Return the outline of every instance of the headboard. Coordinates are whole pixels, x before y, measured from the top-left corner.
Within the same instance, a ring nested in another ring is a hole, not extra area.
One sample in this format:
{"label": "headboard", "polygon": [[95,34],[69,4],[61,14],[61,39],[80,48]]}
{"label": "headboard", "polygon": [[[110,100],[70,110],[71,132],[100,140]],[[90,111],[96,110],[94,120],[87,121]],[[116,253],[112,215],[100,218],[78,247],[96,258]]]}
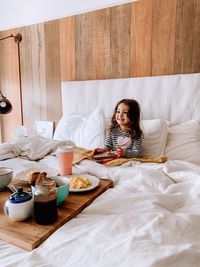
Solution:
{"label": "headboard", "polygon": [[63,115],[73,113],[88,115],[96,108],[97,104],[102,106],[106,117],[110,117],[115,106],[118,101],[123,98],[134,98],[141,104],[142,119],[155,119],[159,118],[168,120],[172,125],[193,119],[200,119],[200,73],[194,74],[171,75],[148,77],[136,78],[110,79],[104,80],[76,81],[62,82],[62,103]]}

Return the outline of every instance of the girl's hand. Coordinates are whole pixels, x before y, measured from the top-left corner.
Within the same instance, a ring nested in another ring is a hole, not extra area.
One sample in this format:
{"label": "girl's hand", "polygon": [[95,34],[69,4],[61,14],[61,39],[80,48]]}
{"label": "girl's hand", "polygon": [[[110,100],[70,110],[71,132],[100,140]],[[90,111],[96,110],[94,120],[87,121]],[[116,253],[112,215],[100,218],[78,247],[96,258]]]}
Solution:
{"label": "girl's hand", "polygon": [[119,146],[118,146],[116,151],[115,154],[116,156],[120,158],[121,157],[126,157],[126,152]]}
{"label": "girl's hand", "polygon": [[95,148],[92,153],[92,155],[97,155],[95,154],[102,153],[108,151],[106,148]]}

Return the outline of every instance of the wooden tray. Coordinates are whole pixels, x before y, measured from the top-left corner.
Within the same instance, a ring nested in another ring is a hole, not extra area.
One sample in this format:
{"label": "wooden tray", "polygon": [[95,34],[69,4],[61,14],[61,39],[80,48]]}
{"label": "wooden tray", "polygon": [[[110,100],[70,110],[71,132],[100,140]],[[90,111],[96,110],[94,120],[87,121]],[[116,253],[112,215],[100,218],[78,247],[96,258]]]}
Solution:
{"label": "wooden tray", "polygon": [[35,222],[34,218],[30,218],[27,220],[20,222],[16,222],[12,221],[4,214],[3,207],[7,199],[11,192],[7,190],[0,192],[0,239],[15,245],[24,249],[30,251],[37,247],[51,235],[55,231],[61,226],[81,212],[85,208],[96,198],[109,188],[113,186],[112,180],[100,179],[100,183],[98,187],[91,191],[78,193],[70,193],[68,197],[64,202],[62,206],[58,208],[58,218],[56,222],[50,225],[40,225]]}

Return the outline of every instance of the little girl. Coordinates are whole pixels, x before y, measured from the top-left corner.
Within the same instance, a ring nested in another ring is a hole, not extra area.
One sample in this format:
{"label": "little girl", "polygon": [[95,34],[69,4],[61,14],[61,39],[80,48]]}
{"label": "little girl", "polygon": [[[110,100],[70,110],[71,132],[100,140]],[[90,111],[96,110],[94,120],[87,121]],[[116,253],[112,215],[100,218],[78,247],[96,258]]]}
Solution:
{"label": "little girl", "polygon": [[95,148],[93,151],[93,155],[109,151],[111,152],[113,157],[124,157],[128,158],[135,157],[141,157],[142,145],[143,133],[140,127],[140,107],[137,101],[133,99],[123,99],[118,102],[114,110],[113,115],[111,121],[111,125],[108,131],[105,142],[105,148]]}

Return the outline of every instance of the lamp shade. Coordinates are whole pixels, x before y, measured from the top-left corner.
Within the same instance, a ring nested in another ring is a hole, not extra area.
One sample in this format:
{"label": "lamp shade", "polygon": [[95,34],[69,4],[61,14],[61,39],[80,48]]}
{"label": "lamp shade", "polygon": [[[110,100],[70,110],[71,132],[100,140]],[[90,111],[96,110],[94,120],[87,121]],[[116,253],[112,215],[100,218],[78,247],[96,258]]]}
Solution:
{"label": "lamp shade", "polygon": [[4,96],[3,95],[0,90],[0,114],[6,114],[12,111],[12,105],[10,101]]}

